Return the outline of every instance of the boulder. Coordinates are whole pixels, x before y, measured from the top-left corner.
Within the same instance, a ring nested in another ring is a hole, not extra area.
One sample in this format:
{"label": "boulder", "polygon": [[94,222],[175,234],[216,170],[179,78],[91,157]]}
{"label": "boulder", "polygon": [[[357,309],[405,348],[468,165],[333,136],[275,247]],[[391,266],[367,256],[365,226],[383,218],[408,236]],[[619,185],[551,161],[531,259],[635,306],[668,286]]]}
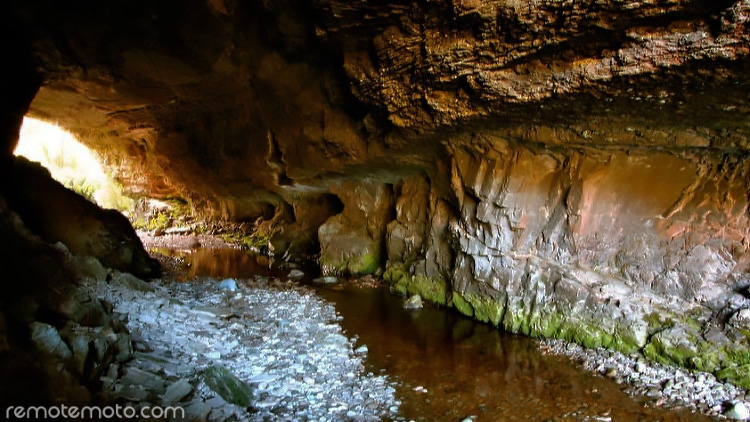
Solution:
{"label": "boulder", "polygon": [[249,407],[253,404],[254,394],[250,386],[239,379],[234,375],[225,367],[216,365],[206,369],[202,378],[208,387],[228,402],[243,407]]}
{"label": "boulder", "polygon": [[57,330],[51,325],[39,322],[33,322],[30,324],[31,332],[31,339],[38,351],[49,358],[61,361],[65,361],[73,357],[73,353],[65,342],[61,338]]}

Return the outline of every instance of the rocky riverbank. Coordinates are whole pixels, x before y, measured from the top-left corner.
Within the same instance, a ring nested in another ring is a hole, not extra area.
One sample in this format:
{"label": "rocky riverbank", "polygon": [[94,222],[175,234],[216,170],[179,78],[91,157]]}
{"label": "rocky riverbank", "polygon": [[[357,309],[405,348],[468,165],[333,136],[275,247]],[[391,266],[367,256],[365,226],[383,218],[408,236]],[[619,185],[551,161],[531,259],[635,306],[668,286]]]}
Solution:
{"label": "rocky riverbank", "polygon": [[712,416],[737,420],[747,420],[750,416],[750,406],[747,401],[746,391],[731,384],[718,381],[714,375],[703,372],[690,372],[684,369],[664,365],[646,360],[642,355],[636,354],[627,355],[603,348],[587,349],[576,344],[558,340],[550,339],[541,341],[541,348],[544,353],[564,355],[579,363],[585,369],[612,379],[619,384],[626,384],[625,390],[628,394],[647,398],[646,406],[687,407]]}
{"label": "rocky riverbank", "polygon": [[378,421],[395,417],[400,403],[394,396],[395,389],[387,377],[367,373],[363,364],[366,348],[354,349],[354,343],[343,334],[334,308],[306,288],[288,282],[270,281],[262,276],[251,280],[217,280],[201,278],[185,283],[161,281],[147,283],[132,279],[127,282],[97,282],[89,286],[93,294],[113,304],[115,313],[124,319],[134,341],[134,359],[124,364],[124,375],[111,374],[103,378],[106,387],[118,399],[134,406],[176,405],[185,409],[190,420],[205,421],[239,420],[244,421],[286,420],[291,421]]}

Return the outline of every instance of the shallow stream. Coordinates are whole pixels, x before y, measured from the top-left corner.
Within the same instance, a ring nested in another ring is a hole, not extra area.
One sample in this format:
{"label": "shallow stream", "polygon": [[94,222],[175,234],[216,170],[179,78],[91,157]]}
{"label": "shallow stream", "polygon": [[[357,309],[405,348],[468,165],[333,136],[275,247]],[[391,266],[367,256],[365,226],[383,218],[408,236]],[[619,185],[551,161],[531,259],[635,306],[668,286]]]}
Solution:
{"label": "shallow stream", "polygon": [[[306,274],[301,283],[313,285],[320,296],[334,304],[337,311],[343,318],[340,323],[349,337],[358,338],[357,346],[366,345],[369,351],[366,362],[371,372],[386,375],[398,384],[397,394],[402,403],[399,416],[419,421],[459,421],[469,418],[480,421],[711,421],[709,417],[686,410],[665,410],[644,398],[634,398],[623,392],[621,386],[609,379],[584,371],[564,357],[543,354],[535,340],[503,332],[488,325],[476,322],[451,310],[427,305],[421,310],[403,310],[403,299],[390,293],[387,287],[345,282],[334,285],[319,285],[311,283],[315,267],[300,267]],[[285,278],[290,269],[274,265],[267,258],[232,249],[202,249],[178,254],[184,257],[186,272],[181,275],[189,279],[197,276],[248,278],[259,275]]]}

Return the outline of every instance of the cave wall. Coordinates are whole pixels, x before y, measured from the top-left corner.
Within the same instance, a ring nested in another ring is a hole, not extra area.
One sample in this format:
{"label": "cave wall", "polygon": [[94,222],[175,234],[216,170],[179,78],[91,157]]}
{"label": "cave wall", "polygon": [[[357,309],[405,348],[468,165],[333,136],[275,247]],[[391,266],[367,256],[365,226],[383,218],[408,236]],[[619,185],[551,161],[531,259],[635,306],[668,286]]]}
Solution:
{"label": "cave wall", "polygon": [[[603,345],[627,351],[641,349],[654,359],[710,371],[748,386],[748,322],[741,317],[748,302],[748,141],[750,133],[750,3],[746,1],[595,1],[573,2],[442,1],[412,3],[332,0],[243,2],[192,0],[106,4],[13,1],[6,16],[17,36],[4,41],[18,58],[17,73],[23,74],[36,98],[4,81],[4,108],[16,118],[3,129],[12,132],[22,112],[56,121],[99,152],[124,185],[135,193],[186,198],[200,218],[248,221],[264,219],[278,225],[279,233],[271,242],[275,253],[317,250],[325,273],[382,274],[397,292],[415,294],[515,332],[567,338],[591,346]],[[3,150],[11,150],[15,138],[7,137]]]}

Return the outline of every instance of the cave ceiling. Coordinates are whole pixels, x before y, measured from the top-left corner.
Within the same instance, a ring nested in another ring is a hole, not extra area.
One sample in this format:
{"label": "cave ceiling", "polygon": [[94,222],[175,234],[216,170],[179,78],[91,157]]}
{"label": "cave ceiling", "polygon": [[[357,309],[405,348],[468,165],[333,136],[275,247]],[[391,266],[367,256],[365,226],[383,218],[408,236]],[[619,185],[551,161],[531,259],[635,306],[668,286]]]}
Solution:
{"label": "cave ceiling", "polygon": [[489,1],[467,0],[411,2],[385,1],[257,1],[190,0],[103,2],[11,1],[5,14],[8,50],[15,60],[15,79],[5,85],[21,102],[41,86],[29,108],[29,115],[57,122],[101,154],[106,164],[132,193],[161,197],[180,195],[209,217],[239,219],[258,217],[260,203],[273,205],[324,192],[344,179],[396,182],[405,175],[444,173],[453,147],[465,146],[484,152],[498,142],[513,142],[538,148],[579,149],[595,154],[609,150],[736,151],[747,150],[749,126],[750,3],[746,1]]}

